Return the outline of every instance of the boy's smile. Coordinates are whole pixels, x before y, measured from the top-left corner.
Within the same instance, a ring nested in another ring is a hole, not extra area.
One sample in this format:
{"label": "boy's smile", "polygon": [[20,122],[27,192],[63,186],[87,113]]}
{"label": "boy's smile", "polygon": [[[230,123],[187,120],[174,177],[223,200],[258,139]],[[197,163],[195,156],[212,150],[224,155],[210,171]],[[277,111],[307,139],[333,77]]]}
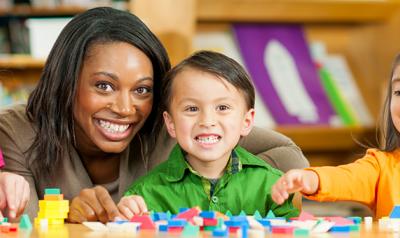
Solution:
{"label": "boy's smile", "polygon": [[[195,170],[207,178],[219,177],[224,169],[230,157],[231,151],[237,144],[241,136],[247,135],[251,129],[254,116],[254,109],[247,109],[243,93],[238,90],[224,79],[220,78],[215,75],[192,68],[187,68],[178,74],[174,79],[172,86],[172,98],[169,113],[164,112],[164,118],[169,132],[172,137],[176,138],[182,149],[188,153],[187,156],[188,161]],[[218,170],[217,174],[213,172]]]}

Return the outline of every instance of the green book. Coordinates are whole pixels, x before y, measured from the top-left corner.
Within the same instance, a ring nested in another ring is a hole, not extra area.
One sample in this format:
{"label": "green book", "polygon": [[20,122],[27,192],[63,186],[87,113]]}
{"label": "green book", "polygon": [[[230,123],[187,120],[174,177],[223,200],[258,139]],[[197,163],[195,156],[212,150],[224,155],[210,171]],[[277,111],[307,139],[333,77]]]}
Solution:
{"label": "green book", "polygon": [[349,126],[359,125],[359,123],[354,112],[352,110],[348,103],[345,100],[341,94],[340,91],[336,85],[334,80],[326,69],[322,67],[318,69],[322,84],[333,107],[342,120],[343,124]]}

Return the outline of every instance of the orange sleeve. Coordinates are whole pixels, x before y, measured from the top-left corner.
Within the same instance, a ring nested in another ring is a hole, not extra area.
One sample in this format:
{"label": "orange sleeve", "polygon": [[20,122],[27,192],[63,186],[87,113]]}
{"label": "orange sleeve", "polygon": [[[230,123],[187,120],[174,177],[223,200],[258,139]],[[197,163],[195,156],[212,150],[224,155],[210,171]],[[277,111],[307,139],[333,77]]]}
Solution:
{"label": "orange sleeve", "polygon": [[363,203],[371,207],[375,203],[376,186],[379,179],[381,168],[381,164],[375,153],[376,150],[368,150],[366,155],[363,158],[359,159],[352,163],[344,165],[338,166],[313,167],[306,169],[316,172],[319,178],[319,187],[316,193],[312,195],[305,195],[305,197],[312,200],[323,201],[349,200]]}

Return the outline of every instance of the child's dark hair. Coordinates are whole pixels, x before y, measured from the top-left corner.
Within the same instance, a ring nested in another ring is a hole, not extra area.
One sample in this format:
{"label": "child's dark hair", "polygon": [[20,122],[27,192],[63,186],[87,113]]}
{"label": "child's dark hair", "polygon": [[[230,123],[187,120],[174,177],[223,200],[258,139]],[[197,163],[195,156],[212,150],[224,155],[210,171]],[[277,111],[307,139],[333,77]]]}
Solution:
{"label": "child's dark hair", "polygon": [[198,51],[181,62],[169,71],[162,82],[162,87],[161,98],[163,98],[163,102],[161,106],[161,111],[168,111],[172,97],[172,86],[174,78],[180,73],[186,69],[190,68],[209,73],[218,76],[221,80],[225,80],[231,84],[242,93],[243,93],[248,109],[254,108],[255,98],[255,91],[250,77],[242,66],[234,60],[228,57],[223,54],[211,51]]}
{"label": "child's dark hair", "polygon": [[393,121],[390,110],[390,106],[392,98],[393,93],[392,92],[393,88],[392,87],[392,77],[393,79],[395,69],[400,65],[400,53],[395,59],[392,68],[391,76],[388,83],[388,90],[386,96],[385,102],[381,119],[381,124],[379,129],[381,142],[380,144],[381,150],[389,152],[393,151],[399,147],[400,143],[399,139],[400,133],[395,127]]}

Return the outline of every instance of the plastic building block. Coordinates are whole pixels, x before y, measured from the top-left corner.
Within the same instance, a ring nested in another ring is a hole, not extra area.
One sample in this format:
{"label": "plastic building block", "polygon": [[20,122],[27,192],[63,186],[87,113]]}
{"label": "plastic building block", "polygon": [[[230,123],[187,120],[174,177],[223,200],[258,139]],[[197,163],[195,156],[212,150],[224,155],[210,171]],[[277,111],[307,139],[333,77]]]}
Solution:
{"label": "plastic building block", "polygon": [[45,194],[48,195],[52,194],[55,195],[61,194],[61,192],[59,188],[46,188],[45,190]]}
{"label": "plastic building block", "polygon": [[389,217],[392,218],[400,218],[400,206],[394,206],[394,207],[391,212]]}
{"label": "plastic building block", "polygon": [[231,211],[228,210],[225,214],[226,216],[231,217],[233,216],[231,212]]}
{"label": "plastic building block", "polygon": [[200,231],[200,227],[199,226],[195,226],[193,225],[187,224],[184,228],[182,232],[182,236],[185,237],[196,237],[198,236]]}
{"label": "plastic building block", "polygon": [[187,223],[188,222],[184,219],[175,219],[171,220],[168,220],[168,226],[171,227],[184,227]]}
{"label": "plastic building block", "polygon": [[306,229],[296,228],[293,233],[294,236],[308,236],[309,234],[309,230]]}
{"label": "plastic building block", "polygon": [[330,230],[328,231],[333,232],[350,232],[351,230],[349,225],[345,225],[341,226],[332,226]]}
{"label": "plastic building block", "polygon": [[24,229],[32,229],[32,224],[28,215],[27,214],[23,214],[20,220],[19,227],[19,228]]}
{"label": "plastic building block", "polygon": [[215,218],[215,212],[213,211],[203,211],[201,212],[200,213],[200,217],[207,218]]}
{"label": "plastic building block", "polygon": [[63,200],[64,199],[63,194],[45,194],[44,196],[44,200],[55,201]]}
{"label": "plastic building block", "polygon": [[293,233],[295,229],[295,227],[289,226],[273,226],[271,230],[273,232],[271,233],[286,234],[293,234]]}
{"label": "plastic building block", "polygon": [[267,214],[266,218],[275,218],[276,217],[274,213],[273,214],[272,210],[269,210]]}
{"label": "plastic building block", "polygon": [[167,217],[167,221],[168,220],[172,218],[172,215],[170,211],[168,211],[166,213]]}
{"label": "plastic building block", "polygon": [[240,216],[247,216],[246,212],[242,210],[239,215]]}
{"label": "plastic building block", "polygon": [[358,216],[350,216],[352,217],[347,217],[347,219],[351,220],[355,223],[353,224],[360,224],[362,220],[362,218]]}
{"label": "plastic building block", "polygon": [[300,221],[312,220],[316,219],[315,216],[312,215],[312,214],[302,211],[299,216],[298,219]]}
{"label": "plastic building block", "polygon": [[136,222],[141,223],[141,229],[147,229],[154,230],[156,228],[155,225],[148,215],[145,215],[141,216],[135,215],[129,220],[132,222]]}
{"label": "plastic building block", "polygon": [[168,230],[168,225],[165,225],[163,224],[158,226],[158,230],[161,232],[167,232]]}
{"label": "plastic building block", "polygon": [[203,218],[203,225],[206,226],[217,226],[218,224],[218,220],[216,219],[207,218]]}
{"label": "plastic building block", "polygon": [[257,209],[253,215],[254,218],[257,219],[262,219],[262,217],[259,211]]}
{"label": "plastic building block", "polygon": [[213,237],[228,237],[229,233],[227,229],[214,229],[212,232]]}
{"label": "plastic building block", "polygon": [[179,213],[176,217],[176,218],[190,220],[194,217],[199,215],[201,211],[201,209],[197,207],[189,209],[187,209],[184,211]]}

